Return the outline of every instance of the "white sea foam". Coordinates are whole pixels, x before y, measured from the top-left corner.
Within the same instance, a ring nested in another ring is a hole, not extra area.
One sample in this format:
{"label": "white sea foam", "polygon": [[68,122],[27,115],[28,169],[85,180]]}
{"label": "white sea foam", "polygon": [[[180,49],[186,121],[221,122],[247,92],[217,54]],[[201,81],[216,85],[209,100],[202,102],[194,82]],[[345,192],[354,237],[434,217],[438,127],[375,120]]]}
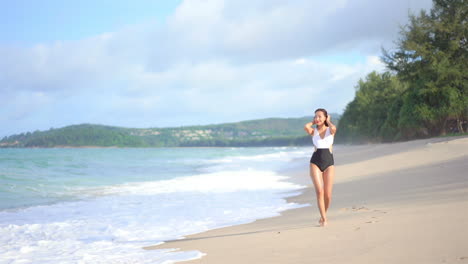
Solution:
{"label": "white sea foam", "polygon": [[[200,172],[214,172],[230,170],[242,170],[246,168],[254,168],[258,170],[276,170],[287,167],[294,159],[308,157],[312,151],[307,148],[294,148],[294,150],[286,151],[278,151],[265,154],[231,156],[218,159],[210,159],[202,161],[208,165],[200,169]],[[283,150],[285,149],[281,148],[279,149]]]}
{"label": "white sea foam", "polygon": [[[281,190],[296,189],[304,187],[293,183],[285,181],[288,177],[279,175],[271,171],[260,171],[249,168],[245,170],[208,173],[192,176],[179,177],[174,179],[149,182],[130,183],[106,187],[98,190],[103,194],[132,193],[143,195],[151,195],[165,193],[188,192],[215,192],[222,193],[248,190],[252,191],[257,190]],[[82,192],[87,190],[79,190]]]}
{"label": "white sea foam", "polygon": [[[245,160],[250,161],[258,161],[281,162],[288,162],[293,159],[298,157],[302,157],[309,154],[310,150],[305,148],[298,148],[293,151],[276,151],[272,153],[265,154],[251,155],[246,155],[234,156],[218,159],[210,159],[205,161],[208,163],[228,163]],[[279,149],[284,150],[284,147]]]}
{"label": "white sea foam", "polygon": [[273,216],[284,210],[304,206],[284,201],[284,191],[294,191],[303,186],[284,181],[287,178],[267,170],[247,169],[242,170],[214,172],[165,180],[115,185],[102,188],[80,188],[73,191],[82,193],[83,200],[31,207],[24,209],[0,212],[0,263],[168,263],[201,257],[203,253],[198,251],[172,252],[165,250],[143,250],[142,247],[160,243],[165,240],[180,238],[186,235],[224,226],[250,222],[256,219]]}

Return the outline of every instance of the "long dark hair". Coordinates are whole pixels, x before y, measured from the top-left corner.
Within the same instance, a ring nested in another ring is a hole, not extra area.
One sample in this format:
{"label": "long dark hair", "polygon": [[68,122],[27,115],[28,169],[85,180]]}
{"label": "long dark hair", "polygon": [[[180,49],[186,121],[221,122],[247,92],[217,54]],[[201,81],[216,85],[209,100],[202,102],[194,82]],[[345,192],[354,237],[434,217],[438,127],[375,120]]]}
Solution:
{"label": "long dark hair", "polygon": [[[317,108],[319,109],[316,109],[314,113],[317,113],[319,111],[323,112],[325,116],[325,118],[328,118],[328,114],[326,110],[322,108]],[[327,127],[330,125],[328,123],[325,119],[325,122],[324,122]]]}

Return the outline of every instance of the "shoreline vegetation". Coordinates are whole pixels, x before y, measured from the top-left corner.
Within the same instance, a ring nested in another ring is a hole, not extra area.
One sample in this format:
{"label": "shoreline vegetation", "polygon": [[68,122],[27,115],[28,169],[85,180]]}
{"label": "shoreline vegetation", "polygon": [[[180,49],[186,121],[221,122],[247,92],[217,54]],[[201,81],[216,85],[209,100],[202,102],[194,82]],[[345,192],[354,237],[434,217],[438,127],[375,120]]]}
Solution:
{"label": "shoreline vegetation", "polygon": [[[312,120],[312,116],[297,118],[270,118],[212,125],[160,128],[129,128],[92,124],[82,124],[68,126],[56,129],[52,128],[48,130],[23,133],[6,137],[0,140],[0,148],[34,148],[38,147],[45,148],[55,148],[74,147],[78,148],[95,147],[201,147],[241,147],[284,146],[295,146],[306,145],[310,143],[310,137],[305,134],[302,128],[304,124]],[[338,123],[340,115],[332,114],[334,121]]]}
{"label": "shoreline vegetation", "polygon": [[[10,136],[0,140],[0,148],[27,148],[31,149],[40,148],[81,148],[85,149],[96,148],[174,148],[212,148],[235,147],[267,147],[271,146],[275,147],[290,146],[306,146],[311,145],[310,137],[293,134],[288,136],[277,137],[273,136],[269,138],[265,135],[263,139],[254,139],[238,141],[230,139],[222,138],[215,140],[206,141],[188,138],[183,142],[164,145],[160,144],[150,145],[132,144],[135,140],[128,142],[122,142],[118,144],[108,144],[107,142],[115,142],[115,137],[106,134],[105,130],[142,130],[147,131],[153,129],[137,129],[87,124],[82,124],[44,131],[37,131],[33,133],[24,133]],[[346,141],[338,137],[337,144],[344,145],[356,145],[386,143],[378,140],[354,141]],[[468,132],[462,133],[451,133],[426,138],[460,137],[467,136]],[[71,136],[74,144],[55,144],[53,143]],[[93,142],[93,139],[96,134],[95,130],[101,130],[101,135],[95,138],[106,139],[106,143]],[[162,128],[165,129],[171,129],[174,131],[182,130],[187,132],[192,127],[184,128]],[[76,130],[82,130],[74,134],[80,134],[74,138],[72,135],[67,135],[67,131],[73,131]],[[248,132],[244,131],[243,133],[251,133],[259,135],[263,134],[260,132]],[[303,119],[307,121],[312,117],[304,117]],[[76,142],[82,142],[86,144],[80,145],[76,144]],[[400,142],[406,140],[401,140],[393,142]],[[158,141],[152,138],[153,142]],[[291,121],[289,117],[287,122]],[[340,123],[339,120],[334,122]],[[222,124],[216,126],[223,126]]]}
{"label": "shoreline vegetation", "polygon": [[[94,145],[86,146],[82,146],[62,145],[59,145],[51,147],[20,147],[26,149],[45,149],[43,148],[52,149],[81,149],[107,149],[128,148],[140,148],[138,147],[131,147],[109,146],[92,146]],[[449,138],[462,138],[468,136],[468,132],[463,133],[449,134],[430,138],[426,139]],[[201,148],[199,149],[208,148],[226,148],[226,146],[180,146],[176,147],[166,147],[169,148]],[[378,143],[369,142],[362,144],[340,144],[346,146],[358,145],[371,144],[380,144]],[[0,148],[19,148],[17,147],[6,147],[0,146]],[[164,147],[146,147],[149,148],[166,148]],[[302,144],[297,146],[303,146]],[[281,145],[276,147],[282,147]],[[395,143],[400,143],[398,142],[392,142]],[[411,141],[406,141],[407,143]],[[402,141],[400,142],[406,142]],[[233,147],[235,146],[230,146]],[[263,146],[258,146],[261,147]]]}
{"label": "shoreline vegetation", "polygon": [[409,24],[400,28],[400,35],[395,44],[395,48],[391,50],[382,49],[381,59],[388,69],[382,73],[372,72],[358,82],[354,100],[347,105],[338,128],[341,141],[358,143],[370,140],[378,142],[391,142],[438,136],[453,133],[463,134],[467,132],[468,116],[468,43],[467,39],[468,25],[467,21],[468,5],[462,0],[434,0],[430,11],[423,10],[417,15],[409,14]]}

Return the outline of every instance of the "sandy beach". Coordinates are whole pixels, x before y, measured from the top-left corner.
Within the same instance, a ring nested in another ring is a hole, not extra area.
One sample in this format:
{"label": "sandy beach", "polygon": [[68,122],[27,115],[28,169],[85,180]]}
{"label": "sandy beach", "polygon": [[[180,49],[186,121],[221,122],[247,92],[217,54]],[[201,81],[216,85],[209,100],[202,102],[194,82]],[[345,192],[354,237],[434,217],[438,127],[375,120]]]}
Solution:
{"label": "sandy beach", "polygon": [[257,220],[251,223],[216,229],[188,236],[184,239],[169,241],[157,246],[149,246],[144,249],[198,250],[206,254],[202,258],[185,262],[214,264],[247,263],[468,263],[468,136],[458,137],[436,138],[396,143],[353,146],[335,146],[334,152],[336,169],[333,197],[328,213],[329,225],[321,228],[317,223],[320,216],[316,204],[315,195],[309,173],[308,157],[294,161],[294,168],[280,173],[290,176],[291,181],[307,186],[299,195],[287,197],[287,201],[302,204],[311,204],[309,206],[283,211],[280,216]]}

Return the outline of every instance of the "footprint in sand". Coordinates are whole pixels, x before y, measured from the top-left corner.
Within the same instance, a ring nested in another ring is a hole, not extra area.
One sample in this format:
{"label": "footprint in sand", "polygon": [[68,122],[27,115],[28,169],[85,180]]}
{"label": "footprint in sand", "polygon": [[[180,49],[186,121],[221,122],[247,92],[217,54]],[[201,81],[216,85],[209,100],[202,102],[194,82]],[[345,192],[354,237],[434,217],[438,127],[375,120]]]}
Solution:
{"label": "footprint in sand", "polygon": [[378,217],[374,216],[372,216],[370,221],[364,222],[367,223],[375,223],[379,222]]}
{"label": "footprint in sand", "polygon": [[376,209],[372,210],[375,212],[378,212],[386,214],[388,212]]}
{"label": "footprint in sand", "polygon": [[[354,205],[354,206],[347,208],[349,207],[342,208],[338,210],[343,211],[348,211],[350,210],[354,212],[365,211],[370,211],[370,209],[368,207],[364,206],[360,206]],[[377,223],[380,221],[377,216],[371,216],[371,220],[364,222],[368,224]],[[382,210],[376,209],[375,209],[371,211],[374,212],[376,212],[386,214],[387,212]],[[360,229],[360,227],[357,227],[353,230],[356,231]]]}
{"label": "footprint in sand", "polygon": [[364,206],[356,207],[358,206],[353,206],[352,209],[354,211],[367,211],[370,209]]}
{"label": "footprint in sand", "polygon": [[340,211],[346,211],[350,210],[355,211],[366,211],[370,210],[370,209],[364,206],[353,206],[350,208],[341,208]]}

